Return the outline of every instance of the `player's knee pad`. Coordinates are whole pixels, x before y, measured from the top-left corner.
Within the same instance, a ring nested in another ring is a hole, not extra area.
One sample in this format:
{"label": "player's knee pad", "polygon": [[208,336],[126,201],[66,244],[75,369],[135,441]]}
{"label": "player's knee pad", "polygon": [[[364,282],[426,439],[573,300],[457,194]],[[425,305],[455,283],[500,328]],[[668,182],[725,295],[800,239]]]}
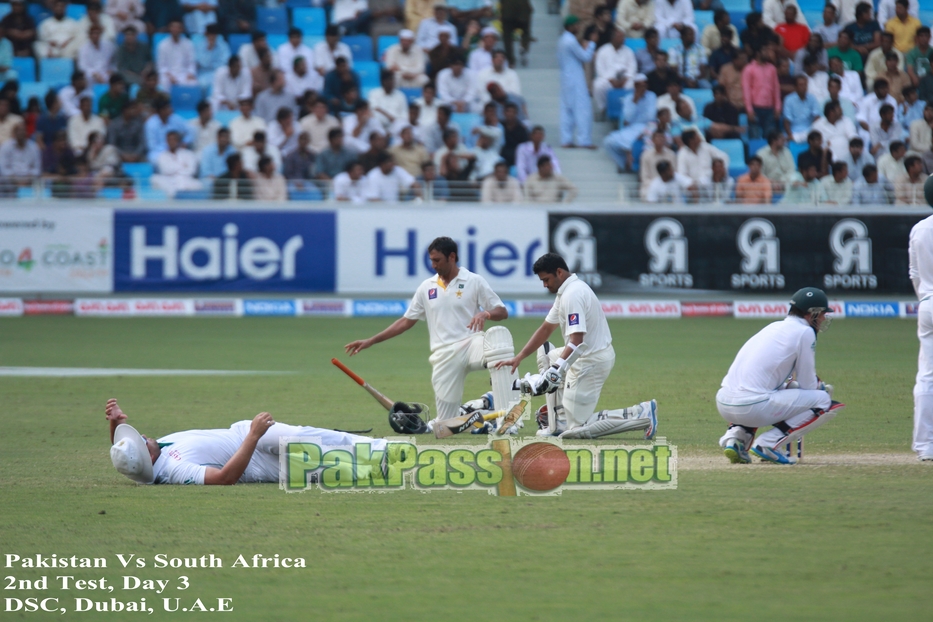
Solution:
{"label": "player's knee pad", "polygon": [[783,429],[780,425],[776,424],[775,427],[786,433],[778,442],[772,446],[777,447],[783,444],[793,442],[801,438],[806,434],[811,432],[823,426],[833,419],[845,408],[845,404],[837,402],[832,402],[829,408],[823,410],[813,409],[813,416],[794,428]]}
{"label": "player's knee pad", "polygon": [[513,388],[513,383],[518,378],[517,374],[512,372],[508,366],[496,368],[496,363],[508,360],[515,356],[513,339],[507,328],[500,326],[495,326],[486,331],[484,337],[484,359],[490,374],[493,399],[493,408],[498,409],[508,409],[510,405],[519,399],[519,392]]}
{"label": "player's knee pad", "polygon": [[551,352],[555,351],[555,346],[551,342],[546,342],[538,348],[536,361],[539,374],[542,373],[546,370],[553,364],[553,360],[551,358]]}
{"label": "player's knee pad", "polygon": [[568,430],[561,434],[560,438],[577,439],[593,439],[608,435],[629,431],[646,429],[650,424],[649,419],[631,418],[623,418],[615,416],[608,416],[609,411],[600,411],[595,419],[583,425]]}

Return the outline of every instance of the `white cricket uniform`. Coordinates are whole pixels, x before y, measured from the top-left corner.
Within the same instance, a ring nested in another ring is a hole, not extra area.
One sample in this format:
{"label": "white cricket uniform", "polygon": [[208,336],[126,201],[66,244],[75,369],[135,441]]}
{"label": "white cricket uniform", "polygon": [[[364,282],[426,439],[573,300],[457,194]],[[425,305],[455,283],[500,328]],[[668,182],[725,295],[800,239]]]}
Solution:
{"label": "white cricket uniform", "polygon": [[[162,448],[160,456],[153,465],[156,484],[194,484],[203,485],[207,467],[221,469],[237,451],[247,436],[252,422],[245,420],[234,423],[229,429],[192,430],[179,432],[160,438],[158,442]],[[276,422],[261,438],[245,471],[238,481],[242,483],[276,483],[280,482],[279,453],[279,438],[296,436],[319,439],[323,452],[335,448],[352,448],[357,444],[370,444],[372,452],[386,449],[386,441],[333,430],[304,426],[294,426]]]}
{"label": "white cricket uniform", "polygon": [[443,284],[437,275],[427,279],[419,286],[404,317],[411,320],[426,320],[430,338],[431,355],[429,359],[433,369],[432,382],[435,394],[438,419],[448,419],[458,415],[462,399],[465,380],[467,373],[484,369],[484,332],[470,332],[468,325],[477,313],[505,306],[484,278],[460,266],[458,275],[447,284]]}
{"label": "white cricket uniform", "polygon": [[909,238],[909,275],[920,300],[918,312],[918,337],[920,344],[917,375],[914,390],[914,428],[912,449],[922,456],[933,456],[933,298],[933,237],[933,215],[919,222],[912,228]]}
{"label": "white cricket uniform", "polygon": [[[601,304],[591,288],[573,273],[559,288],[554,302],[545,320],[549,324],[559,324],[565,345],[570,335],[576,333],[584,333],[585,352],[576,360],[567,372],[563,386],[558,397],[558,402],[562,405],[567,418],[568,429],[584,425],[594,414],[602,388],[614,365],[615,357],[611,335]],[[550,351],[549,356],[553,365],[563,348]]]}
{"label": "white cricket uniform", "polygon": [[[815,371],[816,333],[806,320],[791,315],[783,320],[769,324],[746,342],[737,355],[716,395],[717,408],[727,422],[741,426],[756,428],[770,425],[777,426],[759,437],[755,443],[775,450],[789,429],[793,430],[806,426],[814,420],[813,408],[827,410],[832,402],[828,392],[819,389],[820,384]],[[730,437],[743,435],[740,429],[731,428],[720,442],[723,447]],[[799,385],[800,389],[782,389],[792,374]]]}

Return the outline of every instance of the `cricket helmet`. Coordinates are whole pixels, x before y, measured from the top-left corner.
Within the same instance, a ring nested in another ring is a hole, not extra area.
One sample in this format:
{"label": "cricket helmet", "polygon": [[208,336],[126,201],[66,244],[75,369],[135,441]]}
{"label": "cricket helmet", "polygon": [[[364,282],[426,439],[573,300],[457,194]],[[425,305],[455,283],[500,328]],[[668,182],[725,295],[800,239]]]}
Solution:
{"label": "cricket helmet", "polygon": [[395,402],[388,415],[389,423],[393,430],[400,434],[423,434],[429,432],[428,426],[418,413],[422,413],[428,416],[429,410],[426,405],[418,403],[413,403]]}

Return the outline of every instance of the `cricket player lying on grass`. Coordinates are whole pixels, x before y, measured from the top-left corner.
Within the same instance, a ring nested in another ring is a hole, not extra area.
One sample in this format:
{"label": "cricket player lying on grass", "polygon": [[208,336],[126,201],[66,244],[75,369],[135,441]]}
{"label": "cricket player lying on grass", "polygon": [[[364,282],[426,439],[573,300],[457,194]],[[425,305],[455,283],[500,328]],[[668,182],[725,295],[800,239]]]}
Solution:
{"label": "cricket player lying on grass", "polygon": [[[797,459],[783,454],[782,445],[795,441],[831,420],[844,408],[844,404],[832,400],[833,387],[824,383],[817,377],[815,369],[815,350],[818,333],[827,329],[832,321],[826,314],[831,312],[826,294],[818,288],[808,287],[794,293],[786,319],[768,325],[747,341],[737,355],[716,395],[717,409],[730,426],[719,442],[727,458],[733,463],[747,463],[751,461],[748,450],[766,461],[782,464],[795,464]],[[757,428],[770,425],[774,427],[755,439]]]}
{"label": "cricket player lying on grass", "polygon": [[387,441],[329,429],[295,426],[275,422],[268,412],[259,413],[252,421],[238,421],[226,429],[181,431],[158,439],[144,437],[126,422],[127,417],[114,399],[109,399],[106,408],[106,418],[110,421],[111,443],[111,459],[118,472],[139,484],[177,484],[232,485],[238,483],[276,483],[280,482],[279,453],[279,438],[297,436],[319,438],[324,447],[353,449],[355,444],[369,444],[372,452],[386,450]]}

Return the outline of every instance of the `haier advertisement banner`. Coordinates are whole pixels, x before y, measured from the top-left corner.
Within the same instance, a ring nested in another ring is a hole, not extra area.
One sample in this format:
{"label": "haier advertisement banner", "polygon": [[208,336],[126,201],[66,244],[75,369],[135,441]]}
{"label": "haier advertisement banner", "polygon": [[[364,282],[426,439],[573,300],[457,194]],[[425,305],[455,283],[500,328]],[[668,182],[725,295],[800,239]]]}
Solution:
{"label": "haier advertisement banner", "polygon": [[5,207],[0,213],[0,292],[108,292],[112,290],[113,249],[112,230],[112,210],[104,208],[85,208]]}
{"label": "haier advertisement banner", "polygon": [[573,269],[599,292],[638,294],[652,291],[705,290],[736,293],[789,294],[804,286],[819,286],[833,296],[852,297],[860,292],[913,294],[908,275],[908,238],[911,227],[926,215],[847,214],[842,210],[837,214],[743,214],[731,212],[714,214],[650,213],[584,214],[550,213],[551,249],[563,255]]}
{"label": "haier advertisement banner", "polygon": [[335,285],[335,217],[333,212],[293,211],[236,211],[116,210],[114,220],[114,291],[163,291],[209,292],[214,291],[272,292],[276,291],[333,292]]}
{"label": "haier advertisement banner", "polygon": [[532,271],[533,262],[548,250],[547,212],[533,207],[514,208],[469,206],[437,208],[349,208],[338,211],[338,245],[337,290],[341,293],[393,293],[410,295],[422,281],[434,274],[426,251],[432,240],[440,236],[449,236],[457,242],[459,249],[459,265],[483,276],[497,293],[539,293],[543,291],[540,281]]}

